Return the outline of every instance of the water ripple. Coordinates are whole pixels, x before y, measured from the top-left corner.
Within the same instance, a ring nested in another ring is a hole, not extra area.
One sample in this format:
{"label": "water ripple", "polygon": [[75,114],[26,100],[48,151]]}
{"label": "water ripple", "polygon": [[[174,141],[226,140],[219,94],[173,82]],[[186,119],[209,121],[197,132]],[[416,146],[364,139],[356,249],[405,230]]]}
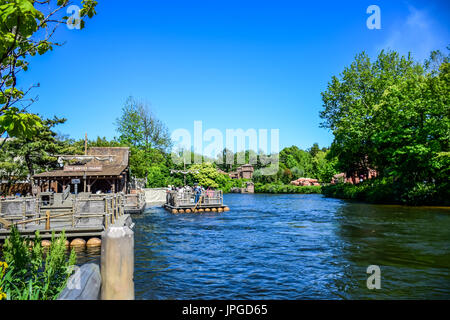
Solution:
{"label": "water ripple", "polygon": [[[160,208],[149,208],[143,214],[132,216],[136,224],[135,237],[135,286],[137,299],[388,299],[450,299],[450,214],[430,209],[411,209],[398,206],[377,206],[326,198],[320,195],[253,195],[227,194],[224,201],[232,210],[226,213],[173,215]],[[366,269],[371,264],[380,265],[382,272],[382,289],[377,291],[368,290],[366,286],[367,275]]]}

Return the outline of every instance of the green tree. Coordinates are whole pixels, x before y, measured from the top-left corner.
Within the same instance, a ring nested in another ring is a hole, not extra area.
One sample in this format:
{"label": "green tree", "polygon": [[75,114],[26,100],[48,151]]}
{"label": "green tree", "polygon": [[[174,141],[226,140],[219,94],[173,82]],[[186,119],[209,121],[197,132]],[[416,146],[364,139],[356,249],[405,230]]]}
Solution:
{"label": "green tree", "polygon": [[313,164],[314,178],[316,178],[321,182],[325,183],[329,183],[332,179],[334,175],[338,173],[338,171],[336,168],[337,162],[337,158],[333,158],[329,159],[329,151],[327,150],[325,151],[322,150],[318,151],[313,159]]}
{"label": "green tree", "polygon": [[147,178],[148,181],[149,172],[148,171],[150,167],[158,166],[159,163],[166,162],[167,152],[171,146],[171,141],[167,127],[151,113],[147,104],[137,101],[133,97],[129,97],[122,109],[122,115],[116,121],[116,129],[119,133],[118,142],[124,145],[130,146],[131,150],[130,165],[132,174],[139,178]]}
{"label": "green tree", "polygon": [[241,187],[241,180],[237,179],[232,179],[226,174],[220,173],[216,167],[213,163],[205,162],[200,164],[194,164],[188,169],[195,171],[196,169],[199,173],[192,173],[189,175],[193,178],[188,182],[191,183],[196,182],[206,188],[209,187],[221,189],[225,192],[229,192],[232,187],[237,186]]}
{"label": "green tree", "polygon": [[150,110],[147,104],[136,100],[132,97],[129,97],[122,109],[122,115],[116,121],[116,128],[119,133],[119,141],[139,148],[146,151],[150,151],[152,149],[157,149],[165,153],[171,146],[171,139],[167,127],[158,119],[154,115]]}
{"label": "green tree", "polygon": [[320,150],[318,143],[314,143],[313,145],[308,151],[312,157],[315,157]]}
{"label": "green tree", "polygon": [[388,88],[399,84],[408,79],[424,74],[424,68],[412,60],[412,56],[404,57],[393,51],[386,52],[382,51],[373,63],[365,52],[356,56],[355,60],[350,66],[345,68],[340,77],[333,77],[322,97],[324,110],[319,114],[324,121],[320,126],[330,129],[335,137],[331,147],[331,153],[339,159],[338,165],[341,170],[347,172],[356,171],[367,172],[368,168],[375,166],[373,157],[377,151],[372,137],[378,129],[374,114],[376,107]]}
{"label": "green tree", "polygon": [[449,163],[450,123],[450,65],[447,61],[440,64],[439,69],[422,75],[417,74],[398,84],[390,86],[384,93],[379,102],[375,107],[375,117],[377,129],[373,136],[373,141],[377,151],[373,158],[376,165],[384,170],[384,175],[394,177],[406,185],[413,185],[420,182],[427,182],[439,185],[444,184],[448,185],[449,178],[448,169],[445,165]]}
{"label": "green tree", "polygon": [[7,180],[9,185],[21,180],[28,180],[36,173],[57,169],[59,165],[55,156],[57,154],[72,153],[69,151],[75,151],[75,148],[70,146],[67,142],[58,140],[57,134],[53,131],[55,126],[63,123],[67,120],[55,117],[52,119],[44,119],[42,122],[42,128],[34,135],[30,137],[24,137],[9,139],[5,144],[0,155],[0,178]]}
{"label": "green tree", "polygon": [[[341,79],[334,78],[323,95],[325,110],[321,113],[325,127],[332,129],[335,137],[330,152],[330,157],[338,157],[338,166],[345,171],[366,171],[370,167],[376,169],[380,175],[379,182],[374,182],[370,188],[366,186],[361,189],[361,197],[375,199],[374,189],[379,191],[381,187],[391,190],[390,195],[396,201],[416,204],[442,201],[449,197],[449,168],[450,114],[449,57],[439,52],[433,52],[430,59],[423,64],[417,64],[410,58],[401,57],[395,52],[382,52],[373,64],[365,54],[359,55],[349,68],[346,68]],[[360,197],[357,191],[354,197]]]}
{"label": "green tree", "polygon": [[[43,127],[38,115],[29,113],[27,109],[36,99],[27,98],[28,93],[40,84],[36,84],[25,90],[19,88],[17,75],[27,70],[29,65],[29,56],[41,55],[53,49],[53,47],[62,44],[51,41],[58,26],[67,22],[69,17],[65,16],[64,10],[72,3],[67,0],[59,0],[55,1],[47,0],[38,1],[28,0],[0,0],[0,124],[0,137],[31,137]],[[83,0],[80,12],[80,28],[84,27],[86,17],[91,18],[95,13],[96,0]],[[7,139],[0,143],[1,149]],[[78,22],[72,21],[73,25]]]}

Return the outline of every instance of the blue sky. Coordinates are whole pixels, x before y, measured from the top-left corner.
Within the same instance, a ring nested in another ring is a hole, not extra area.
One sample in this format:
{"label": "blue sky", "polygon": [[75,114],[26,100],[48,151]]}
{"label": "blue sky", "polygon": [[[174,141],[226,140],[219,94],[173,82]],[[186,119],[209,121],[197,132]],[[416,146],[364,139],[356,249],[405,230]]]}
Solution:
{"label": "blue sky", "polygon": [[[421,62],[434,49],[443,49],[450,44],[450,5],[445,1],[284,1],[215,0],[201,1],[131,1],[99,0],[96,16],[87,22],[84,30],[70,30],[64,26],[57,31],[57,40],[67,41],[65,45],[31,60],[30,69],[19,78],[19,85],[25,88],[38,81],[41,86],[32,92],[40,98],[29,110],[47,117],[64,117],[69,120],[56,130],[77,139],[83,138],[86,131],[91,139],[99,136],[111,138],[117,135],[113,123],[119,115],[126,98],[130,95],[148,102],[152,111],[167,125],[170,131],[183,127],[193,132],[194,120],[203,120],[203,129],[216,128],[225,133],[225,129],[280,129],[280,148],[292,145],[307,148],[317,141],[320,146],[330,146],[333,136],[327,130],[320,128],[321,93],[333,75],[338,75],[353,59],[356,54],[364,50],[373,58],[382,48],[391,48],[406,54],[409,50]],[[377,4],[381,10],[381,30],[369,30],[366,26],[367,6]]]}

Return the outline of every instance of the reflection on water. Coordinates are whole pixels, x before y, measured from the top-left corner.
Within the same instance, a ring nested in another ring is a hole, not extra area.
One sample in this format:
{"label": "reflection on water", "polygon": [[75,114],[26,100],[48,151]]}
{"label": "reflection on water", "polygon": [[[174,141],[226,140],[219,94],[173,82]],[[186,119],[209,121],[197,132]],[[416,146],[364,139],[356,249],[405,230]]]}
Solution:
{"label": "reflection on water", "polygon": [[77,265],[81,265],[87,263],[95,263],[99,265],[100,265],[101,246],[97,247],[87,247],[83,248],[75,247],[73,248],[76,253],[77,257]]}
{"label": "reflection on water", "polygon": [[[135,226],[135,281],[136,299],[433,299],[450,299],[450,210],[361,204],[326,198],[320,195],[257,195],[226,194],[225,201],[232,210],[225,213],[184,214],[174,215],[158,207],[149,208],[142,214],[133,216]],[[369,265],[378,265],[381,269],[381,290],[369,290],[366,286],[367,275],[366,270]],[[98,253],[80,253],[85,262],[97,259],[101,248],[94,248]]]}

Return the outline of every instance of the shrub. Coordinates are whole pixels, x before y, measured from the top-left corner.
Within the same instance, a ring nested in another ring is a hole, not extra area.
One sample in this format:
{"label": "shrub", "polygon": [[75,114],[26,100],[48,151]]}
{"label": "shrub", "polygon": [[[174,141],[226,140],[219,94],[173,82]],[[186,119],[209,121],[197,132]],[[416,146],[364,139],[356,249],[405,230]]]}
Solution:
{"label": "shrub", "polygon": [[5,261],[2,272],[0,275],[0,295],[9,300],[51,300],[56,299],[65,286],[70,275],[72,273],[76,258],[75,251],[72,250],[68,259],[66,255],[66,249],[65,245],[66,239],[64,231],[57,239],[53,231],[50,248],[44,249],[41,245],[41,239],[37,230],[35,234],[35,239],[33,243],[28,239],[21,238],[17,228],[13,227],[10,236],[6,239],[3,250]]}
{"label": "shrub", "polygon": [[275,183],[269,184],[255,183],[255,193],[271,193],[275,194],[284,193],[293,193],[304,194],[321,193],[321,186],[300,186],[280,184]]}
{"label": "shrub", "polygon": [[382,203],[389,204],[393,203],[411,205],[435,205],[439,204],[444,205],[448,205],[448,190],[444,191],[440,189],[433,183],[419,183],[411,184],[407,182],[395,181],[391,178],[379,178],[368,180],[356,185],[342,183],[334,185],[329,185],[322,188],[322,192],[325,196],[346,199],[352,199],[370,202],[371,203]]}

